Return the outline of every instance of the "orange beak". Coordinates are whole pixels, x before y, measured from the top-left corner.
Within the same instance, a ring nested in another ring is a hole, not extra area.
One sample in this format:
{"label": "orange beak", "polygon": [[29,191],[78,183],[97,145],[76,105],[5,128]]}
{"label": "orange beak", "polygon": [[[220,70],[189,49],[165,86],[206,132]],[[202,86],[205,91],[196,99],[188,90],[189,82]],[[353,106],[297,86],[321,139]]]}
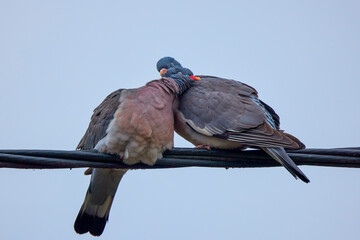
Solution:
{"label": "orange beak", "polygon": [[165,68],[164,68],[160,70],[160,76],[162,76],[166,73],[167,69]]}
{"label": "orange beak", "polygon": [[196,81],[200,81],[202,79],[200,77],[192,76],[190,76],[190,78]]}

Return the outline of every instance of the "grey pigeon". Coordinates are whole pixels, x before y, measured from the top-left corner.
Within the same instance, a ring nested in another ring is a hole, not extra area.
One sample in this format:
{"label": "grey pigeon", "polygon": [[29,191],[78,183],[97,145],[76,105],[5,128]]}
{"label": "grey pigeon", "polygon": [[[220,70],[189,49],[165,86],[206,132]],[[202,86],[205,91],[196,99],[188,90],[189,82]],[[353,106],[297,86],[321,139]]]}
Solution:
{"label": "grey pigeon", "polygon": [[[195,82],[190,89],[180,96],[174,104],[175,120],[175,131],[184,138],[195,145],[215,148],[220,149],[235,149],[251,147],[256,148],[261,148],[275,160],[284,166],[295,178],[299,177],[303,181],[307,183],[310,181],[305,175],[296,165],[288,155],[284,148],[289,149],[302,149],[306,146],[295,137],[280,130],[280,118],[271,107],[259,99],[257,91],[252,87],[241,82],[212,76],[198,75],[202,81]],[[164,57],[157,62],[157,69],[162,76],[169,76],[174,75],[178,72],[192,76],[193,74],[190,70],[182,67],[180,63],[171,57]]]}

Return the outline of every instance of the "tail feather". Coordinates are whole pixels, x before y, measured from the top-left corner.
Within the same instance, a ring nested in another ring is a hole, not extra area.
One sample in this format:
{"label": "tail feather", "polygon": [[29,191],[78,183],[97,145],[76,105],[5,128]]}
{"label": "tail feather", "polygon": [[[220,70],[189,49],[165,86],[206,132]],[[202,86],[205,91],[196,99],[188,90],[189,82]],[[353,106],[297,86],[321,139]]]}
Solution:
{"label": "tail feather", "polygon": [[284,148],[274,148],[271,147],[267,148],[262,148],[266,153],[270,155],[273,159],[277,161],[287,169],[295,178],[295,179],[299,178],[306,183],[310,182],[310,181],[306,176],[297,166],[284,150]]}
{"label": "tail feather", "polygon": [[101,205],[91,204],[90,202],[92,197],[91,195],[92,193],[88,190],[83,204],[79,212],[74,225],[74,228],[77,233],[82,234],[89,232],[95,236],[100,236],[104,229],[109,216],[109,214],[113,200],[113,198],[109,196],[105,202]]}
{"label": "tail feather", "polygon": [[94,236],[99,236],[103,233],[107,220],[107,219],[94,216],[91,216],[85,213],[84,212],[81,216],[79,212],[79,214],[74,224],[75,231],[79,234],[83,234],[89,232]]}
{"label": "tail feather", "polygon": [[75,231],[79,234],[83,234],[88,232],[95,236],[100,236],[103,232],[107,221],[109,217],[109,214],[116,191],[119,183],[126,170],[102,169],[94,169],[92,175],[91,181],[83,203],[81,208],[75,221],[74,226]]}

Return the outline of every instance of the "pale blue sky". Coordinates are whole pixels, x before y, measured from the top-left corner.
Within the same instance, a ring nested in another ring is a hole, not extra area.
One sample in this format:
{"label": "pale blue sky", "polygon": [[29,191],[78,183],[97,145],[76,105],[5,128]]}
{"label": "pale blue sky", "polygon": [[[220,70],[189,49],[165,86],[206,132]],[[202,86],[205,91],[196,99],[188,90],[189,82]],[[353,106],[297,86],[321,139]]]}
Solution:
{"label": "pale blue sky", "polygon": [[[207,74],[235,79],[251,85],[259,91],[261,99],[273,107],[281,117],[281,128],[299,138],[310,148],[360,146],[360,93],[360,4],[356,1],[146,1],[0,1],[0,149],[74,149],[87,128],[92,111],[108,94],[117,89],[138,87],[159,76],[154,65],[162,56],[173,56],[196,74]],[[354,239],[360,239],[360,169],[351,169],[301,166],[311,181],[310,185],[296,180],[283,168],[244,169],[216,169],[198,168],[133,171],[129,172],[121,183],[102,239]],[[0,214],[0,239],[93,239],[90,235],[78,236],[73,229],[73,223],[84,198],[90,177],[83,176],[83,169],[65,170],[18,170],[0,169]],[[178,136],[175,140],[175,146],[192,147]]]}

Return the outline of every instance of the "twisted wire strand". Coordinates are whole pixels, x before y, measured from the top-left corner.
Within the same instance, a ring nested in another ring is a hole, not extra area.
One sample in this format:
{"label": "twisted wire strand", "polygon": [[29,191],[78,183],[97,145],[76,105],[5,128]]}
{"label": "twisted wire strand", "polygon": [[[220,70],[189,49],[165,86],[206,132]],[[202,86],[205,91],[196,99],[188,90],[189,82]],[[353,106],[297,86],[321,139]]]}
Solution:
{"label": "twisted wire strand", "polygon": [[[128,165],[122,163],[119,156],[100,153],[93,151],[76,151],[54,150],[24,150],[20,149],[12,150],[0,150],[0,168],[39,169],[79,168],[89,167],[106,168],[141,169],[175,168],[182,167],[204,167],[237,168],[270,167],[281,166],[275,161],[261,150],[230,151],[220,150],[211,150],[188,148],[175,148],[165,152],[163,158],[158,160],[154,166],[149,166],[144,164]],[[318,149],[309,149],[287,152],[297,165],[325,166],[334,167],[360,168],[360,147],[352,147],[350,148]]]}

